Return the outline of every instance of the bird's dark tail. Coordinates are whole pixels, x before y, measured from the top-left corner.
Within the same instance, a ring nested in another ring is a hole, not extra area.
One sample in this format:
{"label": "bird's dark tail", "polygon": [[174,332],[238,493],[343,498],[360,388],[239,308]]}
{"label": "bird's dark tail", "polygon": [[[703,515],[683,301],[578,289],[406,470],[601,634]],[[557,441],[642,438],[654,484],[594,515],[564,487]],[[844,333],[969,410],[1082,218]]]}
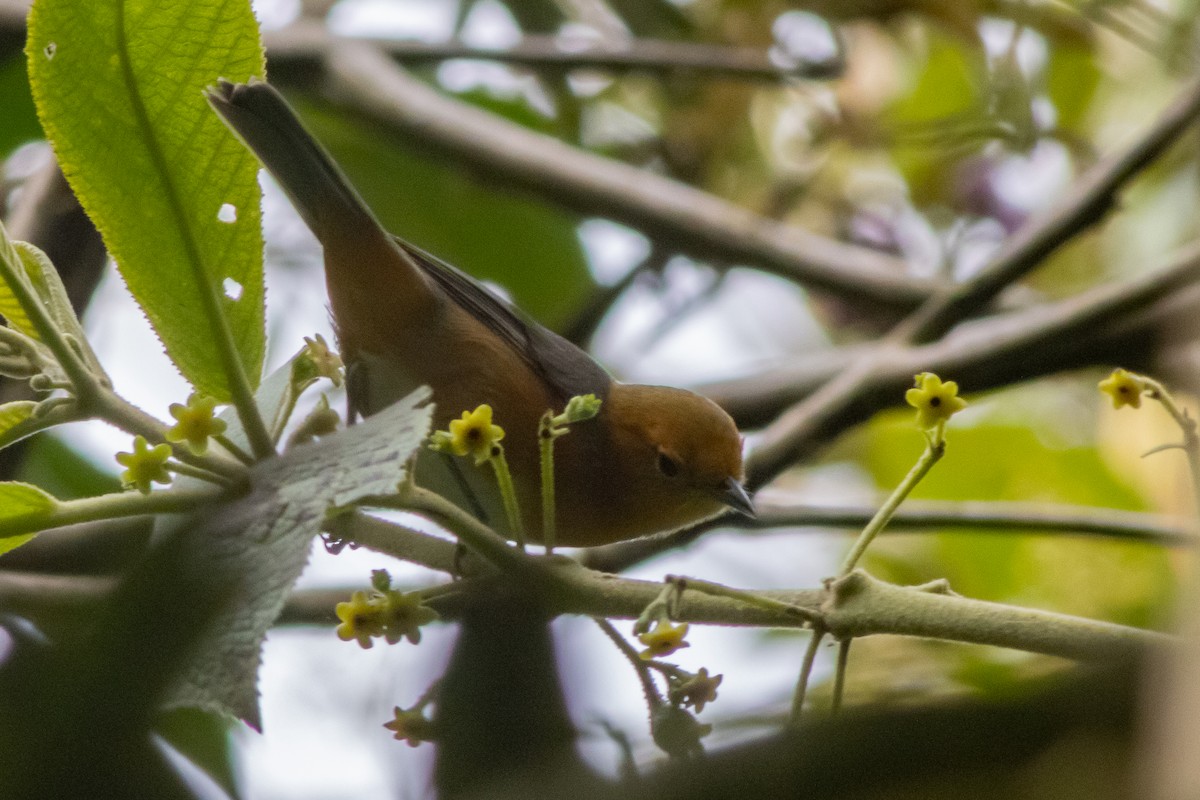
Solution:
{"label": "bird's dark tail", "polygon": [[303,126],[293,109],[276,89],[266,83],[252,78],[247,84],[235,84],[223,81],[207,91],[207,99],[212,107],[255,154],[284,190],[304,220],[322,242],[328,242],[331,237],[360,235],[367,225],[381,231],[378,221],[330,155]]}

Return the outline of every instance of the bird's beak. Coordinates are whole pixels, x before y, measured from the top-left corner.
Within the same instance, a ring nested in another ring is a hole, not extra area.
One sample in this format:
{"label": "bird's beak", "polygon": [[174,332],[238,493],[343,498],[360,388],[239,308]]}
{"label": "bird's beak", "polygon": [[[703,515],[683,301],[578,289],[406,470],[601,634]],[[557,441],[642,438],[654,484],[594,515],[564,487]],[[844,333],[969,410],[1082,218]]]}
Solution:
{"label": "bird's beak", "polygon": [[717,495],[718,500],[731,508],[751,518],[755,517],[755,511],[750,497],[743,485],[735,478],[729,477]]}

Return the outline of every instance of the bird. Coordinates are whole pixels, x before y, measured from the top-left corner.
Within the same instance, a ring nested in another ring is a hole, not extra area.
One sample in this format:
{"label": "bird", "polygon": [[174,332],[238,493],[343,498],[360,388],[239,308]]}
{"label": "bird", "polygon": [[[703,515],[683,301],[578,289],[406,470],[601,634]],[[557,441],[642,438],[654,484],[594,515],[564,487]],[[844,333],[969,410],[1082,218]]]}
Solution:
{"label": "bird", "polygon": [[[732,418],[713,401],[685,389],[619,382],[583,350],[543,326],[458,269],[387,231],[324,147],[308,132],[289,103],[270,83],[254,78],[244,83],[219,82],[206,91],[209,104],[274,177],[323,248],[330,312],[347,375],[350,418],[372,415],[423,384],[432,388],[435,427],[442,428],[465,412],[487,403],[506,434],[504,446],[526,535],[533,542],[543,541],[538,429],[545,411],[559,412],[572,396],[593,394],[602,402],[595,418],[575,424],[555,445],[556,544],[572,547],[591,547],[679,529],[732,509],[752,516],[753,504],[743,484],[743,440]],[[442,493],[512,540],[494,477],[443,454],[417,459],[416,483]]]}

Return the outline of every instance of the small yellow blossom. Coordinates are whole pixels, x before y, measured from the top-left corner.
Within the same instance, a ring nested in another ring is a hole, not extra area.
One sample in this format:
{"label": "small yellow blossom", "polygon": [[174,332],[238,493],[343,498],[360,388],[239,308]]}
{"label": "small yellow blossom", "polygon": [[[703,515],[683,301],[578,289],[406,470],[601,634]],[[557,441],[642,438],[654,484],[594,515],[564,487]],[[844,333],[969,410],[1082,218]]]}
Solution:
{"label": "small yellow blossom", "polygon": [[338,603],[335,608],[335,612],[341,623],[336,630],[337,636],[344,641],[356,640],[363,649],[370,649],[373,645],[372,638],[384,635],[384,609],[374,596],[369,596],[365,591],[354,591],[350,601]]}
{"label": "small yellow blossom", "polygon": [[492,424],[493,410],[488,404],[478,406],[473,412],[463,412],[461,419],[451,421],[448,426],[449,430],[435,432],[431,444],[431,448],[444,452],[450,452],[458,456],[473,455],[476,465],[482,464],[493,457],[493,449],[504,436],[504,431],[500,426]]}
{"label": "small yellow blossom", "polygon": [[668,656],[683,648],[690,646],[688,642],[684,641],[689,628],[687,622],[676,626],[663,619],[659,619],[652,630],[638,635],[638,640],[647,647],[639,654],[642,659],[647,660]]}
{"label": "small yellow blossom", "polygon": [[717,698],[717,690],[723,679],[723,675],[719,674],[710,677],[706,668],[701,668],[698,673],[670,688],[667,698],[674,704],[694,708],[697,713],[702,712],[706,704],[713,701]]}
{"label": "small yellow blossom", "polygon": [[419,644],[421,637],[420,627],[438,619],[437,613],[423,604],[422,599],[419,594],[390,591],[385,594],[387,601],[387,610],[384,623],[385,637],[389,643],[395,644],[402,638],[406,638],[413,644]]}
{"label": "small yellow blossom", "polygon": [[341,387],[343,382],[343,362],[338,353],[332,351],[321,334],[316,334],[314,338],[304,337],[306,348],[304,353],[311,361],[318,376],[330,378],[335,387]]}
{"label": "small yellow blossom", "polygon": [[168,442],[177,443],[186,442],[190,451],[198,456],[207,453],[210,438],[224,434],[227,427],[225,421],[216,418],[214,412],[216,402],[214,398],[194,393],[189,397],[186,405],[176,403],[169,405],[169,412],[177,422],[165,435]]}
{"label": "small yellow blossom", "polygon": [[382,726],[393,732],[394,737],[397,741],[404,740],[411,747],[415,747],[424,742],[433,740],[434,726],[432,721],[425,717],[421,711],[415,709],[405,710],[397,706],[394,710],[394,719]]}
{"label": "small yellow blossom", "polygon": [[943,382],[936,374],[926,372],[915,375],[915,387],[906,392],[906,402],[917,409],[917,423],[920,428],[928,430],[947,420],[954,414],[966,407],[967,402],[957,396],[958,387],[955,381]]}
{"label": "small yellow blossom", "polygon": [[151,448],[143,436],[139,435],[134,438],[134,452],[118,452],[115,457],[117,462],[127,468],[119,475],[124,488],[135,488],[144,495],[151,491],[151,483],[169,484],[173,478],[164,465],[172,454],[171,445],[163,443]]}
{"label": "small yellow blossom", "polygon": [[1136,409],[1140,408],[1146,386],[1140,376],[1118,368],[1111,373],[1107,378],[1097,384],[1100,391],[1110,396],[1115,410],[1127,405]]}

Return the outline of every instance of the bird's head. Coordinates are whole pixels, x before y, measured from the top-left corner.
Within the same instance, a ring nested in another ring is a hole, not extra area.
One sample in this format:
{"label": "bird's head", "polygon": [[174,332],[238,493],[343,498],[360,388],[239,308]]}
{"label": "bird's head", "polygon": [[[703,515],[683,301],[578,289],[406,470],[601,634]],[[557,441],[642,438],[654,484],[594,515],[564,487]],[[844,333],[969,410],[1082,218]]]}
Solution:
{"label": "bird's head", "polygon": [[660,530],[676,528],[718,514],[725,506],[753,516],[753,506],[743,486],[742,439],[732,418],[715,403],[691,392],[676,388],[615,383],[601,412],[607,415],[614,446],[618,449],[625,474],[633,478],[647,519]]}

